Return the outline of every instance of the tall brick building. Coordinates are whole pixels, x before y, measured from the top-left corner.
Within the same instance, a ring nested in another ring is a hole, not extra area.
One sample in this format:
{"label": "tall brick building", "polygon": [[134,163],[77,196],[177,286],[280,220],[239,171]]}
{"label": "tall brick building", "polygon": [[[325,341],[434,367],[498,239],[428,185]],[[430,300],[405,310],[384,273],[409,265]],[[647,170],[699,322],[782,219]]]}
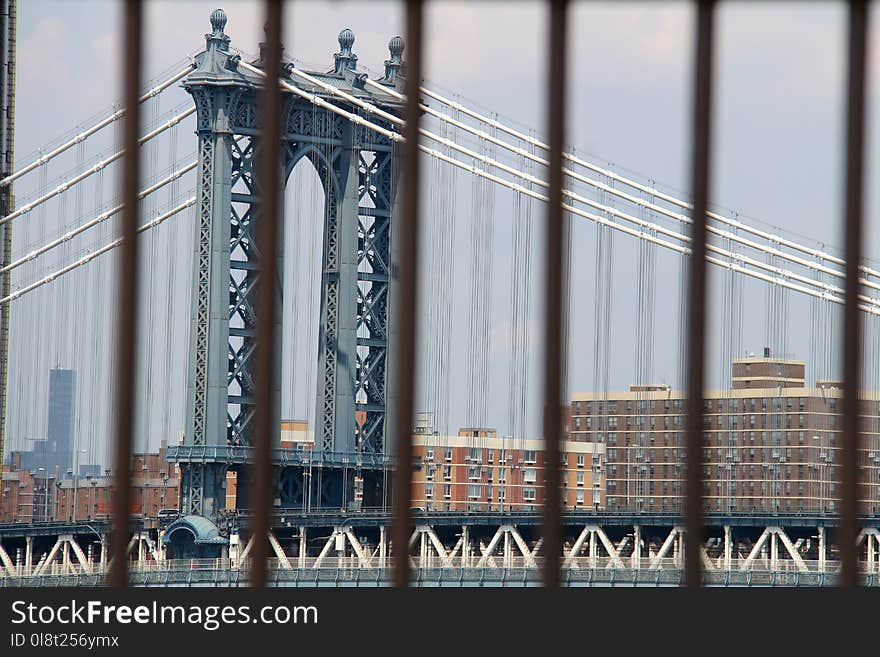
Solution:
{"label": "tall brick building", "polygon": [[[729,512],[794,512],[815,513],[839,511],[838,459],[841,442],[840,383],[819,380],[814,387],[806,387],[804,362],[772,357],[767,349],[763,356],[735,360],[732,365],[732,389],[705,393],[704,493],[707,510]],[[606,497],[608,511],[633,511],[676,512],[681,510],[685,457],[685,394],[662,386],[631,386],[629,391],[604,394],[575,394],[572,403],[571,439],[606,445]],[[880,394],[866,392],[861,403],[860,500],[866,512],[880,513]]]}

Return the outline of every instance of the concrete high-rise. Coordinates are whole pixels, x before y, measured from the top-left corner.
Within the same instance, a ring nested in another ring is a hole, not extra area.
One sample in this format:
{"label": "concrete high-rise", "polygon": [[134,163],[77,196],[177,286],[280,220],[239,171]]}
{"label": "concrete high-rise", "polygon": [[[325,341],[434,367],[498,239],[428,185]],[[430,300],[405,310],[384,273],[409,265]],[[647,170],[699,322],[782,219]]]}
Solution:
{"label": "concrete high-rise", "polygon": [[47,426],[47,452],[48,470],[53,473],[57,470],[61,475],[73,466],[75,389],[75,374],[74,370],[52,369],[49,374],[48,411]]}

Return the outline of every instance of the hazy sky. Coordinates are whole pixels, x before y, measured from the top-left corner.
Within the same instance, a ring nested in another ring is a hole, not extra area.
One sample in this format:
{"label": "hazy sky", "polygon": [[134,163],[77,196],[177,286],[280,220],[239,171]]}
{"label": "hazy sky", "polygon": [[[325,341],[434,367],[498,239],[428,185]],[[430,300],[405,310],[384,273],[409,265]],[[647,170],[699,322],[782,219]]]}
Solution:
{"label": "hazy sky", "polygon": [[[713,200],[718,209],[838,248],[842,243],[840,227],[846,15],[842,3],[727,3],[719,9]],[[569,141],[582,154],[687,196],[687,184],[692,15],[689,3],[574,3],[571,14]],[[19,4],[19,45],[16,152],[23,163],[41,146],[106,109],[119,98],[119,5],[111,0],[32,0]],[[427,15],[427,82],[507,121],[543,132],[545,17],[542,2],[478,3],[431,2]],[[381,72],[389,38],[402,32],[402,13],[394,2],[289,2],[284,39],[288,54],[316,68],[331,67],[338,32],[345,26],[355,30],[359,66]],[[145,77],[154,80],[183,57],[201,51],[215,2],[147,1]],[[571,388],[593,389],[595,245],[591,227],[577,225],[573,234]],[[637,310],[633,295],[634,265],[624,259],[616,267],[611,385],[619,389],[634,380],[632,345]],[[679,285],[672,262],[660,260],[657,274],[658,334],[651,360],[654,379],[674,382],[679,348],[668,328],[677,311]],[[868,256],[878,257],[877,147],[878,45],[875,28],[871,46],[870,85]],[[254,53],[262,33],[261,2],[224,2],[233,45]],[[33,374],[33,386],[26,386],[28,366],[43,371],[45,357],[19,366],[20,396],[30,400],[15,412],[20,441],[45,412],[45,375]],[[746,287],[744,304],[751,312],[742,332],[743,347],[757,352],[770,338],[762,316],[765,306],[763,287]],[[813,347],[801,323],[808,311],[795,300],[784,346],[803,359]],[[506,386],[505,314],[493,322],[492,379]],[[179,430],[179,412],[169,421],[148,423],[143,436],[154,446],[164,430],[174,437]],[[510,257],[499,242],[493,294],[509,289],[502,265]],[[459,278],[467,277],[467,232],[459,229],[456,239],[461,255]],[[493,426],[504,426],[505,393],[491,404],[499,419],[489,418]],[[538,365],[537,330],[533,334],[532,367]],[[310,402],[294,402],[291,413],[303,414]],[[712,360],[716,381],[724,382],[718,359]],[[81,379],[80,395],[94,394],[93,387]],[[185,327],[185,317],[164,320]],[[86,434],[91,423],[83,420],[79,433]],[[462,404],[460,385],[452,400]],[[150,397],[158,404],[155,380]],[[459,412],[452,422],[468,422]],[[179,148],[190,153],[195,143]]]}

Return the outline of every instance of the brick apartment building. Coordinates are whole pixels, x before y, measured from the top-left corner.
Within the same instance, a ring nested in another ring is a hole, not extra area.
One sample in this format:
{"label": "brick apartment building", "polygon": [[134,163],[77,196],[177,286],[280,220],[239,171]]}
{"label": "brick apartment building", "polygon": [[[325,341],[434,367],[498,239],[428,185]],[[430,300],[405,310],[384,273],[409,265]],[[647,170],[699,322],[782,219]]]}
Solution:
{"label": "brick apartment building", "polygon": [[[89,475],[74,478],[71,470],[62,478],[40,476],[39,472],[22,469],[12,469],[3,473],[3,489],[0,498],[0,523],[25,523],[47,521],[84,521],[107,518],[111,512],[113,485],[112,477],[109,470],[98,476]],[[178,467],[166,461],[166,449],[164,443],[156,453],[135,453],[132,458],[132,496],[131,515],[155,517],[162,508],[178,508],[179,490]]]}
{"label": "brick apartment building", "polygon": [[[542,439],[517,439],[498,437],[495,429],[463,428],[454,436],[414,434],[414,458],[419,468],[413,473],[412,506],[430,511],[539,511],[544,499],[544,448]],[[564,503],[567,508],[604,508],[604,446],[596,443],[566,441],[563,448],[564,460]]]}
{"label": "brick apartment building", "polygon": [[[805,362],[771,357],[768,349],[763,357],[738,359],[732,363],[732,389],[705,393],[704,492],[707,510],[730,512],[794,512],[815,513],[839,511],[838,462],[841,439],[841,419],[839,415],[842,391],[838,382],[818,381],[814,387],[805,387]],[[680,512],[684,478],[686,426],[684,393],[661,386],[631,386],[629,391],[604,394],[577,394],[573,396],[571,432],[572,440],[605,445],[607,510],[611,511]],[[864,512],[880,513],[880,394],[866,392],[861,403],[860,498]]]}

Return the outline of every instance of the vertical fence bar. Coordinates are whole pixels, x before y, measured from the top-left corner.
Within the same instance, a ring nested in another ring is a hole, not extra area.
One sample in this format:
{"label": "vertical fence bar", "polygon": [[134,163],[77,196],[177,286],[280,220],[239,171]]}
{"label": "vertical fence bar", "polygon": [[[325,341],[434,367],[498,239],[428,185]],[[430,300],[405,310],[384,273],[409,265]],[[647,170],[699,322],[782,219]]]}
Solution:
{"label": "vertical fence bar", "polygon": [[281,70],[281,41],[283,0],[265,0],[267,48],[264,64],[266,74],[260,94],[262,122],[258,176],[261,199],[257,235],[260,256],[260,274],[257,295],[257,335],[255,349],[255,422],[253,479],[253,542],[250,575],[251,586],[264,587],[267,582],[272,481],[271,450],[274,437],[280,429],[276,422],[275,395],[275,362],[280,356],[276,351],[277,336],[276,325],[279,292],[277,280],[280,274],[277,261],[279,222],[281,104],[282,99],[279,81]]}
{"label": "vertical fence bar", "polygon": [[405,0],[406,42],[408,55],[405,85],[406,95],[404,137],[401,172],[401,214],[398,220],[400,228],[400,260],[398,273],[400,294],[399,326],[395,379],[398,390],[398,407],[395,412],[396,462],[393,479],[393,512],[392,543],[394,551],[394,586],[406,588],[409,584],[408,546],[411,529],[412,420],[415,377],[415,334],[416,330],[418,271],[416,265],[416,254],[419,242],[419,193],[420,171],[418,142],[419,136],[419,91],[422,75],[423,0]]}
{"label": "vertical fence bar", "polygon": [[698,0],[696,10],[696,29],[692,150],[692,194],[693,198],[692,231],[692,250],[689,262],[688,315],[688,332],[685,344],[687,363],[687,456],[685,518],[686,531],[685,554],[685,582],[688,587],[697,587],[701,585],[702,572],[700,555],[703,542],[703,424],[706,306],[706,243],[707,239],[706,222],[710,178],[711,96],[713,45],[714,0]]}
{"label": "vertical fence bar", "polygon": [[543,513],[544,561],[543,582],[546,587],[558,587],[560,579],[561,531],[561,472],[560,463],[562,432],[563,351],[565,283],[563,273],[566,250],[564,225],[565,217],[562,206],[563,168],[563,152],[565,141],[567,32],[566,27],[568,0],[549,0],[548,104],[547,125],[549,144],[548,194],[546,247],[545,304],[544,418],[543,425],[545,444],[545,484]]}
{"label": "vertical fence bar", "polygon": [[129,539],[129,529],[131,458],[134,424],[135,353],[137,318],[138,262],[137,232],[138,216],[138,184],[140,169],[138,139],[140,114],[139,97],[142,49],[142,0],[126,0],[123,13],[123,43],[126,50],[123,72],[124,101],[126,112],[124,119],[124,147],[122,185],[121,243],[119,247],[119,265],[117,303],[117,356],[115,378],[115,436],[114,485],[111,547],[112,561],[109,574],[109,584],[114,587],[125,587],[127,583],[127,551]]}
{"label": "vertical fence bar", "polygon": [[858,296],[860,292],[859,273],[861,258],[863,195],[865,85],[868,8],[866,0],[851,0],[849,4],[849,57],[847,120],[847,143],[845,197],[845,247],[846,267],[843,348],[843,382],[841,472],[841,494],[842,498],[839,546],[841,558],[841,586],[852,587],[858,585],[858,552],[856,546],[858,527],[858,494],[859,394],[861,379],[861,315]]}

